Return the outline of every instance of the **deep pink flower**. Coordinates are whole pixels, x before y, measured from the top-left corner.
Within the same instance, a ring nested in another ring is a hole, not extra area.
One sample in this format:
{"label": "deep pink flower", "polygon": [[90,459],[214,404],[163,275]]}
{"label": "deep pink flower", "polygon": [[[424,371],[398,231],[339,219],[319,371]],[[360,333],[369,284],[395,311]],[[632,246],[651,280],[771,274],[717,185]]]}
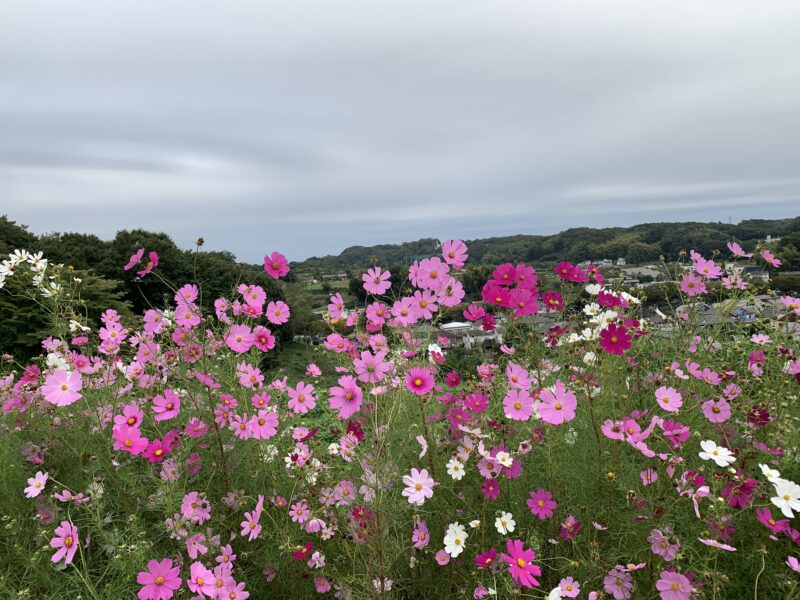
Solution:
{"label": "deep pink flower", "polygon": [[632,337],[628,332],[627,328],[623,326],[618,326],[612,323],[600,332],[600,339],[599,346],[607,353],[621,355],[631,347]]}
{"label": "deep pink flower", "polygon": [[485,552],[478,554],[475,558],[475,562],[476,566],[480,569],[485,569],[490,567],[494,562],[496,558],[497,554],[497,550],[495,548],[491,548]]}
{"label": "deep pink flower", "polygon": [[507,540],[507,550],[508,554],[502,553],[501,556],[508,565],[510,573],[515,581],[526,588],[539,587],[539,582],[535,577],[541,575],[541,568],[533,563],[536,556],[534,550],[530,549],[525,550],[521,540]]}
{"label": "deep pink flower", "polygon": [[180,411],[180,397],[170,389],[166,389],[162,395],[157,395],[153,400],[152,410],[155,414],[154,420],[158,422],[171,419],[177,416]]}
{"label": "deep pink flower", "polygon": [[787,519],[775,520],[769,508],[757,508],[755,512],[759,522],[775,533],[782,533],[788,531],[791,522]]}
{"label": "deep pink flower", "polygon": [[574,516],[570,515],[561,525],[560,536],[564,541],[572,539],[578,535],[582,529],[582,525]]}
{"label": "deep pink flower", "polygon": [[552,494],[540,487],[536,492],[530,491],[530,498],[527,502],[532,514],[543,520],[553,516],[557,504],[553,499]]}
{"label": "deep pink flower", "polygon": [[282,253],[276,251],[264,257],[264,269],[266,273],[276,280],[288,274],[290,270],[287,259]]}
{"label": "deep pink flower", "polygon": [[486,499],[495,500],[499,495],[500,491],[500,487],[499,482],[495,479],[491,478],[484,481],[482,485],[482,491]]}
{"label": "deep pink flower", "polygon": [[418,395],[425,395],[433,389],[434,385],[434,379],[428,368],[411,368],[405,379],[406,388],[411,392]]}
{"label": "deep pink flower", "polygon": [[50,560],[54,563],[64,559],[65,564],[71,564],[79,545],[78,528],[67,520],[61,522],[59,526],[54,530],[55,535],[50,541],[50,547],[58,549]]}
{"label": "deep pink flower", "polygon": [[130,426],[126,423],[122,423],[114,426],[112,432],[112,436],[114,440],[114,448],[120,450],[128,452],[133,455],[137,455],[143,452],[150,441],[145,437],[143,437],[138,427],[134,427]]}
{"label": "deep pink flower", "polygon": [[166,558],[161,561],[153,560],[149,561],[147,565],[148,570],[141,572],[137,575],[137,582],[144,587],[138,593],[139,600],[168,600],[173,597],[175,590],[180,588],[182,581],[179,575],[180,571],[180,567],[173,565],[173,560]]}
{"label": "deep pink flower", "polygon": [[187,581],[187,586],[191,592],[198,594],[202,597],[215,597],[217,592],[214,585],[214,576],[211,570],[207,569],[201,562],[194,562],[190,567],[190,577]]}

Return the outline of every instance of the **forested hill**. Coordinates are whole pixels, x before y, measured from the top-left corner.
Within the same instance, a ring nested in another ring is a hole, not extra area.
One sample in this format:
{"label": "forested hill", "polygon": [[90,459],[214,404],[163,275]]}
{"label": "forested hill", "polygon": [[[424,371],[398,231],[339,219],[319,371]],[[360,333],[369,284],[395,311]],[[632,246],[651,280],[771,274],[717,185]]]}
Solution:
{"label": "forested hill", "polygon": [[[496,264],[509,260],[514,261],[545,262],[564,259],[575,261],[624,258],[629,263],[641,263],[656,260],[663,254],[669,260],[682,250],[694,249],[709,256],[714,250],[725,250],[727,241],[736,240],[749,250],[769,236],[773,238],[790,238],[788,245],[800,250],[800,217],[776,220],[755,219],[743,221],[737,224],[688,222],[678,223],[650,223],[633,226],[598,229],[590,228],[573,228],[554,235],[519,235],[467,240],[471,264]],[[436,239],[422,239],[414,242],[368,246],[351,246],[337,256],[313,257],[296,265],[297,270],[329,271],[367,265],[374,256],[380,264],[407,264],[417,257],[438,253]]]}

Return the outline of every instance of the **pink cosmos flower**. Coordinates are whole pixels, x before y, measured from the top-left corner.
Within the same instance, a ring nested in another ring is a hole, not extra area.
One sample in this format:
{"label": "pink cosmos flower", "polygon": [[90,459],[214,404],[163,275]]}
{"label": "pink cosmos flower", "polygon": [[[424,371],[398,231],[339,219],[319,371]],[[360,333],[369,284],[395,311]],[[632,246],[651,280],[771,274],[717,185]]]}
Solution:
{"label": "pink cosmos flower", "polygon": [[664,570],[660,574],[660,578],[656,583],[656,587],[660,594],[661,600],[688,600],[692,589],[690,581],[683,575],[676,572]]}
{"label": "pink cosmos flower", "polygon": [[38,470],[34,477],[27,480],[28,485],[24,490],[25,498],[33,498],[39,496],[43,490],[49,477],[49,475]]}
{"label": "pink cosmos flower", "polygon": [[363,393],[353,376],[344,376],[338,379],[339,387],[330,388],[329,408],[338,410],[338,417],[341,419],[347,419],[360,409]]}
{"label": "pink cosmos flower", "polygon": [[253,331],[253,344],[262,351],[267,352],[275,347],[275,338],[267,327],[257,326]]}
{"label": "pink cosmos flower", "polygon": [[467,247],[465,243],[461,240],[455,239],[457,240],[447,240],[442,245],[442,256],[447,264],[454,267],[457,271],[463,268],[468,258]]}
{"label": "pink cosmos flower", "polygon": [[700,542],[708,546],[714,547],[726,551],[733,552],[737,550],[736,548],[732,546],[718,541],[714,539],[698,538]]}
{"label": "pink cosmos flower", "polygon": [[421,260],[417,272],[417,287],[430,290],[437,291],[449,282],[449,268],[448,264],[437,257],[432,257]]}
{"label": "pink cosmos flower", "polygon": [[180,397],[170,389],[165,389],[163,396],[159,395],[154,398],[152,409],[155,414],[154,420],[157,422],[168,420],[177,416],[180,411]]}
{"label": "pink cosmos flower", "polygon": [[728,242],[727,245],[728,249],[736,256],[742,258],[751,258],[753,255],[753,253],[745,253],[741,246],[735,242]]}
{"label": "pink cosmos flower", "polygon": [[248,541],[252,541],[257,538],[262,530],[262,525],[259,523],[261,515],[261,511],[257,510],[250,512],[245,512],[244,516],[244,520],[240,523],[241,529],[240,535],[243,537],[248,535]]}
{"label": "pink cosmos flower", "polygon": [[430,372],[427,368],[411,368],[405,379],[406,388],[411,392],[418,395],[425,395],[433,389],[434,385],[434,379]]}
{"label": "pink cosmos flower", "polygon": [[180,566],[174,566],[172,559],[166,558],[161,561],[153,560],[149,561],[147,565],[147,571],[140,572],[137,576],[137,582],[144,587],[138,592],[138,600],[168,600],[172,598],[176,590],[180,588],[182,580],[179,576],[180,570]]}
{"label": "pink cosmos flower", "polygon": [[400,326],[405,327],[416,323],[418,319],[414,304],[413,298],[408,297],[404,297],[394,303],[391,309],[391,313],[394,318],[394,321]]}
{"label": "pink cosmos flower", "polygon": [[765,249],[761,251],[761,256],[763,260],[772,266],[776,268],[780,267],[782,263],[779,259],[775,258],[774,254],[770,251]]}
{"label": "pink cosmos flower", "polygon": [[342,316],[344,309],[344,301],[340,293],[336,293],[329,298],[328,311],[330,318],[334,321],[339,320]]}
{"label": "pink cosmos flower", "polygon": [[611,569],[603,580],[605,592],[609,594],[616,600],[626,600],[631,597],[633,586],[633,581],[629,572],[622,565],[618,565]]}
{"label": "pink cosmos flower", "polygon": [[788,556],[786,562],[787,566],[788,566],[794,571],[800,573],[800,560],[793,556]]}
{"label": "pink cosmos flower", "polygon": [[131,269],[138,264],[141,260],[144,254],[145,248],[140,248],[129,258],[129,262],[123,267],[123,270],[127,271]]}
{"label": "pink cosmos flower", "polygon": [[289,306],[284,301],[270,301],[267,306],[266,313],[267,320],[274,325],[280,325],[285,323],[289,320],[291,313]]}
{"label": "pink cosmos flower", "polygon": [[507,540],[507,550],[508,554],[502,552],[501,556],[508,565],[510,574],[514,580],[522,586],[527,588],[538,587],[540,582],[534,577],[541,575],[541,568],[533,563],[536,556],[534,550],[530,549],[525,550],[521,540]]}
{"label": "pink cosmos flower", "polygon": [[114,449],[125,451],[133,455],[137,455],[144,451],[150,441],[142,435],[138,427],[129,426],[128,424],[123,422],[114,426],[112,432],[112,436],[114,440]]}
{"label": "pink cosmos flower", "polygon": [[71,372],[60,369],[55,371],[47,377],[44,384],[41,388],[41,392],[45,400],[57,406],[63,407],[72,404],[83,396],[79,393],[82,388],[82,375],[77,372]]}
{"label": "pink cosmos flower", "polygon": [[363,287],[368,292],[375,295],[381,295],[390,289],[391,285],[389,281],[391,274],[388,270],[385,271],[377,266],[372,268],[368,269],[366,273],[362,275]]}
{"label": "pink cosmos flower", "polygon": [[487,551],[479,554],[475,557],[475,563],[478,569],[485,569],[490,567],[494,562],[496,558],[497,554],[497,550],[495,548],[491,548]]}
{"label": "pink cosmos flower", "polygon": [[528,420],[533,415],[534,409],[534,400],[527,391],[515,389],[510,389],[503,400],[504,412],[506,417],[513,420],[524,421]]}
{"label": "pink cosmos flower", "polygon": [[726,421],[730,418],[732,413],[730,405],[724,398],[710,399],[702,404],[702,410],[705,417],[712,423],[721,423]]}
{"label": "pink cosmos flower", "polygon": [[621,355],[631,347],[632,337],[628,332],[627,328],[623,326],[618,326],[612,323],[600,332],[600,340],[599,345],[606,353],[611,354]]}
{"label": "pink cosmos flower", "polygon": [[54,563],[64,559],[65,564],[71,564],[79,545],[78,528],[70,522],[65,520],[55,529],[55,535],[50,541],[50,547],[58,549],[50,559]]}
{"label": "pink cosmos flower", "polygon": [[200,525],[211,519],[211,506],[206,498],[196,491],[188,492],[183,498],[181,505],[181,510],[183,517],[196,524]]}
{"label": "pink cosmos flower", "polygon": [[561,380],[557,380],[555,386],[555,390],[545,389],[541,391],[540,396],[541,402],[538,409],[543,421],[552,425],[559,425],[574,419],[577,405],[577,399],[574,393],[566,388],[565,384]]}
{"label": "pink cosmos flower", "polygon": [[532,514],[536,516],[541,520],[545,520],[553,515],[557,505],[553,498],[552,494],[540,487],[536,492],[530,491],[530,499],[526,502]]}
{"label": "pink cosmos flower", "polygon": [[294,389],[288,389],[287,392],[290,398],[287,406],[297,414],[304,414],[308,412],[316,406],[316,399],[313,394],[314,390],[313,386],[300,381]]}
{"label": "pink cosmos flower", "polygon": [[419,470],[415,468],[411,468],[411,474],[403,477],[403,481],[407,487],[402,491],[402,495],[408,498],[408,503],[416,505],[420,505],[424,504],[425,500],[432,497],[435,483],[433,479],[428,475],[428,471],[424,469]]}
{"label": "pink cosmos flower", "polygon": [[243,353],[248,351],[255,341],[251,328],[245,325],[234,325],[229,330],[225,338],[225,344],[233,351],[239,353]]}
{"label": "pink cosmos flower", "polygon": [[654,555],[659,556],[668,562],[673,560],[676,556],[680,548],[680,543],[677,539],[673,542],[670,538],[666,536],[658,529],[652,529],[647,538],[651,545],[650,547],[651,551]]}
{"label": "pink cosmos flower", "polygon": [[582,523],[577,520],[574,516],[570,515],[561,525],[560,536],[565,541],[575,538],[579,534],[582,529]]}
{"label": "pink cosmos flower", "polygon": [[642,480],[643,486],[648,486],[654,484],[659,479],[658,473],[655,469],[649,468],[640,472],[640,476]]}
{"label": "pink cosmos flower", "polygon": [[686,294],[691,297],[705,293],[707,290],[704,282],[700,277],[693,273],[688,273],[682,279],[680,285],[680,289]]}
{"label": "pink cosmos flower", "polygon": [[394,368],[393,363],[385,361],[387,351],[382,351],[378,352],[374,355],[367,350],[361,352],[360,357],[353,360],[354,369],[359,381],[367,383],[377,383],[383,380]]}
{"label": "pink cosmos flower", "polygon": [[264,269],[266,273],[276,280],[287,275],[290,271],[287,258],[281,253],[276,251],[264,257]]}
{"label": "pink cosmos flower", "polygon": [[760,523],[767,527],[774,533],[782,533],[788,531],[790,526],[790,521],[787,519],[776,520],[773,516],[769,508],[757,508],[755,512]]}
{"label": "pink cosmos flower", "polygon": [[277,433],[279,418],[277,414],[268,410],[262,409],[257,412],[257,414],[250,418],[248,424],[250,433],[254,439],[269,439]]}
{"label": "pink cosmos flower", "polygon": [[656,399],[659,405],[665,410],[669,412],[678,412],[683,403],[682,395],[675,389],[671,387],[661,386],[655,392]]}
{"label": "pink cosmos flower", "polygon": [[500,487],[499,482],[495,479],[491,478],[484,481],[482,485],[482,491],[486,499],[493,500],[497,499],[499,495],[500,491]]}
{"label": "pink cosmos flower", "polygon": [[482,319],[486,314],[485,310],[482,306],[473,303],[468,306],[463,312],[463,316],[470,321],[478,321]]}
{"label": "pink cosmos flower", "polygon": [[560,588],[562,597],[569,598],[573,598],[577,597],[580,593],[581,589],[579,582],[575,581],[573,577],[566,577],[559,581],[558,587]]}
{"label": "pink cosmos flower", "polygon": [[509,381],[509,385],[520,390],[529,390],[531,386],[531,380],[528,371],[520,365],[512,362],[509,362],[506,366],[505,373]]}
{"label": "pink cosmos flower", "polygon": [[187,586],[190,591],[203,597],[207,596],[211,598],[216,597],[217,591],[214,585],[214,576],[211,570],[207,569],[201,562],[193,562],[190,568],[190,577],[187,581]]}
{"label": "pink cosmos flower", "polygon": [[159,263],[159,259],[158,254],[154,251],[150,251],[148,254],[148,260],[145,265],[143,269],[137,272],[137,276],[143,277],[150,273]]}

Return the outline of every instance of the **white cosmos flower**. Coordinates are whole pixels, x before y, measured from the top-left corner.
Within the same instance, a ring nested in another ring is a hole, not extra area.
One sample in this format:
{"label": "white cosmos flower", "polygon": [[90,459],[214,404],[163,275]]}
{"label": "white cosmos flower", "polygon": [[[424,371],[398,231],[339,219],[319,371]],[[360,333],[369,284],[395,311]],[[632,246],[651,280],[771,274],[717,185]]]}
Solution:
{"label": "white cosmos flower", "polygon": [[512,514],[507,512],[503,512],[500,516],[498,516],[495,522],[495,526],[497,530],[501,535],[505,535],[514,531],[515,527],[515,522]]}
{"label": "white cosmos flower", "polygon": [[447,464],[447,472],[453,479],[458,481],[462,479],[464,475],[464,465],[459,461],[455,459],[451,459]]}
{"label": "white cosmos flower", "polygon": [[474,529],[477,528],[479,528],[481,523],[480,520],[474,520],[469,522],[469,526]]}
{"label": "white cosmos flower", "polygon": [[736,461],[735,458],[728,449],[722,446],[717,446],[716,443],[710,440],[705,440],[700,444],[703,451],[699,453],[700,458],[704,460],[712,460],[720,467],[726,467]]}
{"label": "white cosmos flower", "polygon": [[772,469],[768,466],[763,464],[759,464],[759,469],[760,467],[762,473],[769,482],[774,484],[780,480],[780,472],[774,469]]}
{"label": "white cosmos flower", "polygon": [[464,527],[457,522],[449,524],[444,540],[445,550],[450,556],[454,558],[458,556],[463,552],[468,535]]}
{"label": "white cosmos flower", "polygon": [[554,587],[549,593],[546,599],[547,600],[561,600],[562,598],[562,591],[560,587]]}
{"label": "white cosmos flower", "polygon": [[586,305],[583,309],[584,314],[591,317],[598,315],[601,310],[600,304],[593,302]]}
{"label": "white cosmos flower", "polygon": [[513,464],[513,459],[509,453],[505,451],[501,451],[496,454],[495,458],[497,462],[506,468],[510,468]]}
{"label": "white cosmos flower", "polygon": [[776,496],[771,498],[771,502],[780,509],[784,516],[790,519],[794,517],[793,511],[800,511],[800,485],[788,480],[779,479],[774,485]]}

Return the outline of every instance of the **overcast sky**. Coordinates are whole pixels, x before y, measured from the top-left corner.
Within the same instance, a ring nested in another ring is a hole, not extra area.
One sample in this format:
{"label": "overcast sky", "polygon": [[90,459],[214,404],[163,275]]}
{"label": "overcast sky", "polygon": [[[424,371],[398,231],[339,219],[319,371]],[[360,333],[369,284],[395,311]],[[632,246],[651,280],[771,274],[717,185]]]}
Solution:
{"label": "overcast sky", "polygon": [[554,233],[571,226],[609,226],[671,220],[719,220],[800,216],[800,1],[631,1],[311,0],[1,0],[0,5],[0,211],[37,232],[80,231],[111,238],[117,229],[140,227],[167,232],[184,248],[202,234],[209,249],[227,249],[251,263],[277,248],[294,260],[340,251],[347,246],[406,241],[423,237],[472,238],[521,233]]}

